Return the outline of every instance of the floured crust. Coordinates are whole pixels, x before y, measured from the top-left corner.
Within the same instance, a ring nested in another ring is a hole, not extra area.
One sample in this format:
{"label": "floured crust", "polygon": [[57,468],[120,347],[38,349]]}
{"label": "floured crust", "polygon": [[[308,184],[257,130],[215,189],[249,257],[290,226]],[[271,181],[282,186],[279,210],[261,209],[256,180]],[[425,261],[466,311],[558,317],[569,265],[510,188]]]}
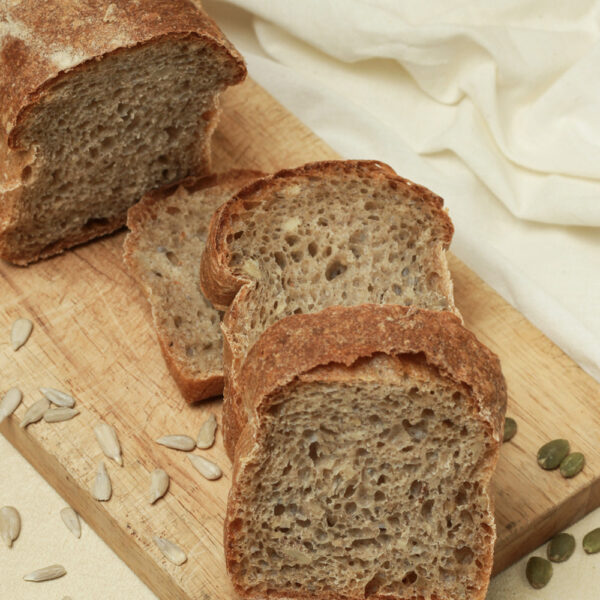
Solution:
{"label": "floured crust", "polygon": [[[443,205],[443,200],[428,189],[399,176],[385,163],[369,160],[351,160],[347,161],[326,161],[310,163],[294,169],[286,169],[256,181],[241,190],[215,213],[211,221],[209,234],[201,265],[201,286],[204,293],[214,306],[223,311],[229,306],[242,286],[253,281],[248,277],[234,273],[233,269],[229,266],[230,252],[226,238],[231,232],[234,219],[251,205],[261,203],[268,192],[272,189],[276,189],[282,180],[299,177],[333,177],[342,173],[360,175],[371,178],[382,178],[394,184],[400,190],[409,190],[413,194],[417,194],[423,202],[431,206],[435,215],[443,224],[444,237],[442,241],[446,250],[449,246],[455,229]],[[446,283],[451,286],[451,282]]]}
{"label": "floured crust", "polygon": [[[234,419],[233,427],[229,422],[230,432],[237,434],[234,461],[234,471],[225,524],[225,548],[228,564],[236,562],[234,518],[241,498],[236,492],[243,471],[260,453],[256,434],[267,411],[276,403],[285,399],[285,389],[298,381],[319,381],[330,385],[374,381],[392,384],[397,377],[395,372],[379,371],[369,358],[381,354],[397,358],[396,372],[418,380],[435,372],[462,386],[475,417],[483,423],[490,440],[486,453],[490,460],[486,468],[479,471],[478,477],[487,487],[497,460],[502,436],[507,397],[505,384],[498,357],[477,340],[453,314],[399,306],[369,304],[356,307],[330,307],[318,313],[287,317],[268,328],[247,356],[241,374],[244,385],[240,391],[241,404],[233,405],[234,415],[224,413],[223,420]],[[483,600],[493,561],[493,544],[489,544],[482,555],[479,582],[482,593],[472,600]],[[271,593],[269,598],[311,598],[309,593],[293,590],[289,594]],[[233,581],[237,591],[244,597],[255,598],[234,576]],[[318,595],[325,600],[348,598],[332,592]],[[389,597],[376,594],[373,598],[382,600]]]}
{"label": "floured crust", "polygon": [[[235,187],[241,186],[250,180],[262,176],[261,172],[248,170],[234,170],[225,173],[201,177],[191,177],[174,184],[150,192],[128,211],[127,225],[130,230],[123,247],[123,258],[131,274],[135,277],[152,306],[152,291],[145,281],[141,271],[142,267],[135,257],[144,231],[156,217],[162,203],[181,190],[191,194],[217,186]],[[154,325],[165,362],[180,391],[187,402],[193,402],[219,395],[223,392],[223,369],[218,369],[199,373],[186,362],[169,343],[170,335],[166,327],[160,323],[152,310]]]}

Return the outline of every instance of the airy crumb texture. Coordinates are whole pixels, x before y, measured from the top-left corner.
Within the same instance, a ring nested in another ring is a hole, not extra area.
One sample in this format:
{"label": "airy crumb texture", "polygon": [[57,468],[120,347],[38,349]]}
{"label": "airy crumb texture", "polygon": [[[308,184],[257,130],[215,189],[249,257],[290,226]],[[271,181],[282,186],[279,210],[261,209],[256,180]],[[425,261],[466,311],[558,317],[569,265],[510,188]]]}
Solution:
{"label": "airy crumb texture", "polygon": [[220,314],[203,295],[198,285],[198,270],[210,219],[215,210],[245,184],[262,175],[253,171],[233,171],[222,175],[188,179],[177,185],[150,193],[129,210],[127,224],[131,231],[126,238],[124,246],[124,258],[131,272],[141,285],[151,306],[154,324],[166,362],[186,400],[192,402],[220,394],[223,386],[222,339],[220,328]]}
{"label": "airy crumb texture", "polygon": [[316,314],[287,317],[271,327],[253,348],[244,365],[242,432],[236,447],[233,482],[228,505],[225,536],[227,564],[237,591],[243,598],[305,598],[347,600],[370,598],[393,600],[483,600],[491,571],[495,529],[488,487],[500,446],[507,393],[498,360],[452,314],[395,306],[368,305],[349,308],[333,307]]}
{"label": "airy crumb texture", "polygon": [[[0,257],[20,265],[61,252],[66,248],[114,230],[125,224],[127,210],[147,191],[190,175],[208,172],[210,164],[210,138],[218,119],[218,96],[224,88],[241,80],[246,72],[240,57],[222,40],[218,42],[219,30],[190,3],[176,0],[169,15],[153,0],[154,13],[133,14],[140,8],[128,1],[117,5],[100,2],[92,8],[71,2],[49,3],[47,26],[40,25],[41,3],[37,8],[29,1],[6,9],[6,28],[1,30],[0,72],[15,82],[14,88],[5,90],[9,101],[0,110],[0,167],[5,167],[0,182]],[[208,32],[205,36],[194,29],[205,24]],[[133,16],[120,14],[130,6]],[[183,27],[185,14],[193,24]],[[121,30],[127,22],[131,30]],[[82,37],[74,35],[80,27]],[[120,39],[124,47],[115,47]],[[52,37],[51,28],[59,30]]]}

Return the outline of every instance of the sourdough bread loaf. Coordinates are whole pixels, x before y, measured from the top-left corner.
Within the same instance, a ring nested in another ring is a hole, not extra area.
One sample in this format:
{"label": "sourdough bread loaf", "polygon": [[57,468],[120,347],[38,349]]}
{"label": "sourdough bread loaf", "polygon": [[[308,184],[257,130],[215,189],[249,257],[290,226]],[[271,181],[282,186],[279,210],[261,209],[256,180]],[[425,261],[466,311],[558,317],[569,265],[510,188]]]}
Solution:
{"label": "sourdough bread loaf", "polygon": [[226,87],[242,81],[246,73],[244,62],[211,19],[188,0],[145,0],[96,0],[84,3],[73,0],[24,0],[0,4],[0,221],[0,257],[17,264],[26,264],[117,229],[125,224],[127,209],[149,190],[187,176],[207,173],[210,162],[210,139],[218,118],[218,96]]}
{"label": "sourdough bread loaf", "polygon": [[387,165],[373,161],[332,161],[309,164],[296,169],[285,170],[250,184],[221,207],[213,217],[201,267],[201,286],[208,299],[219,309],[228,309],[223,322],[225,368],[226,372],[224,412],[232,417],[225,419],[224,438],[229,456],[233,454],[233,440],[239,432],[230,433],[238,421],[237,379],[245,356],[268,327],[285,316],[316,312],[330,306],[369,303],[411,305],[437,310],[456,311],[445,253],[451,241],[453,227],[440,198],[428,190],[400,177]]}
{"label": "sourdough bread loaf", "polygon": [[454,314],[396,306],[366,305],[346,308],[332,307],[318,313],[286,317],[267,329],[249,353],[242,370],[242,434],[236,446],[233,481],[226,514],[225,547],[228,570],[240,598],[309,598],[321,600],[355,600],[367,598],[391,600],[484,600],[491,569],[495,531],[489,484],[500,446],[507,393],[497,357],[464,328]]}
{"label": "sourdough bread loaf", "polygon": [[150,304],[154,325],[165,361],[183,396],[189,403],[221,394],[223,389],[222,338],[220,328],[221,314],[212,307],[199,288],[197,273],[210,219],[215,210],[243,186],[262,174],[255,171],[232,171],[223,174],[198,178],[189,178],[177,184],[151,192],[129,210],[127,224],[130,231],[124,243],[124,260],[133,276],[138,280]]}

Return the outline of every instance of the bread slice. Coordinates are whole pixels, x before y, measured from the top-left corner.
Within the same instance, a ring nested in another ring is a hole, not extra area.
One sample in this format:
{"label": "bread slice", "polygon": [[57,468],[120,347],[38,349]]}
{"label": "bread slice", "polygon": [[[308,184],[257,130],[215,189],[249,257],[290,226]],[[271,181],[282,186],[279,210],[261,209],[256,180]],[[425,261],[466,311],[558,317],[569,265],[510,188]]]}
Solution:
{"label": "bread slice", "polygon": [[220,328],[221,315],[204,297],[198,286],[198,270],[210,219],[215,210],[244,185],[260,176],[257,171],[232,171],[224,174],[184,180],[178,184],[151,192],[129,210],[127,224],[130,230],[124,244],[124,259],[130,271],[140,284],[150,304],[155,328],[166,363],[182,394],[189,403],[221,394],[223,389],[222,338]]}
{"label": "bread slice", "polygon": [[242,59],[211,19],[188,0],[107,1],[79,2],[75,0],[24,0],[0,5],[0,225],[0,257],[22,266],[124,226],[128,208],[149,190],[187,176],[207,173],[210,165],[210,138],[218,120],[218,95],[227,87],[243,80],[247,71]]}
{"label": "bread slice", "polygon": [[500,446],[507,395],[498,359],[449,313],[396,306],[367,305],[347,308],[333,307],[316,314],[289,316],[269,328],[251,350],[242,371],[243,430],[236,448],[233,482],[226,515],[225,548],[228,569],[240,598],[309,598],[317,600],[355,600],[367,598],[391,600],[483,600],[491,571],[495,530],[489,484]]}
{"label": "bread slice", "polygon": [[238,433],[229,434],[237,419],[237,380],[243,359],[263,332],[279,319],[292,314],[316,312],[331,305],[358,305],[364,303],[411,305],[437,310],[456,311],[445,253],[452,239],[453,227],[440,198],[428,190],[400,177],[388,165],[373,161],[331,161],[308,164],[297,169],[285,170],[251,184],[222,206],[213,218],[201,267],[201,286],[208,299],[221,310],[230,307],[223,320],[226,379],[224,412],[231,415],[224,430],[225,445],[230,457],[233,453],[232,440]]}

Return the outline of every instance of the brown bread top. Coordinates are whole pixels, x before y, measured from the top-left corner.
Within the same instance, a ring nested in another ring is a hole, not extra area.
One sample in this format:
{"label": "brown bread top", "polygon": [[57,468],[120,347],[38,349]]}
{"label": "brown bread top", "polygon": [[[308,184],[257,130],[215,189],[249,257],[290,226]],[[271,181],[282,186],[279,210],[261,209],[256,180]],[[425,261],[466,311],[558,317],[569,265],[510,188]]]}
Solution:
{"label": "brown bread top", "polygon": [[26,115],[27,109],[36,104],[52,84],[57,83],[60,76],[75,68],[85,68],[85,63],[124,48],[129,48],[162,38],[198,37],[220,54],[224,63],[228,62],[233,76],[225,83],[232,84],[244,79],[246,71],[243,59],[227,40],[213,21],[190,0],[74,0],[6,0],[0,9],[0,97],[2,101],[0,112],[0,124],[8,138],[9,147],[17,147],[18,126]]}
{"label": "brown bread top", "polygon": [[475,335],[462,326],[459,318],[450,312],[441,312],[400,306],[368,304],[354,307],[330,307],[316,314],[295,315],[282,319],[268,329],[247,355],[240,377],[243,382],[241,392],[240,422],[248,422],[250,414],[256,413],[257,418],[270,407],[270,399],[282,388],[304,374],[320,366],[336,363],[351,366],[359,359],[381,353],[392,355],[420,355],[425,362],[453,380],[466,385],[472,392],[473,408],[489,426],[493,439],[499,441],[502,435],[507,398],[506,386],[498,357],[478,340]]}
{"label": "brown bread top", "polygon": [[201,265],[201,286],[206,297],[219,309],[225,310],[243,285],[252,281],[248,276],[235,271],[230,264],[230,252],[227,239],[231,232],[233,224],[240,214],[264,200],[269,192],[277,189],[286,180],[297,178],[309,179],[314,177],[334,179],[338,176],[349,173],[370,178],[381,178],[399,190],[410,190],[412,194],[418,195],[424,203],[428,205],[444,224],[444,250],[449,247],[454,230],[452,223],[443,206],[443,200],[428,189],[399,176],[391,167],[382,162],[370,160],[349,160],[345,161],[326,161],[309,163],[297,168],[282,170],[270,176],[258,180],[244,188],[216,212],[211,221],[209,234]]}

